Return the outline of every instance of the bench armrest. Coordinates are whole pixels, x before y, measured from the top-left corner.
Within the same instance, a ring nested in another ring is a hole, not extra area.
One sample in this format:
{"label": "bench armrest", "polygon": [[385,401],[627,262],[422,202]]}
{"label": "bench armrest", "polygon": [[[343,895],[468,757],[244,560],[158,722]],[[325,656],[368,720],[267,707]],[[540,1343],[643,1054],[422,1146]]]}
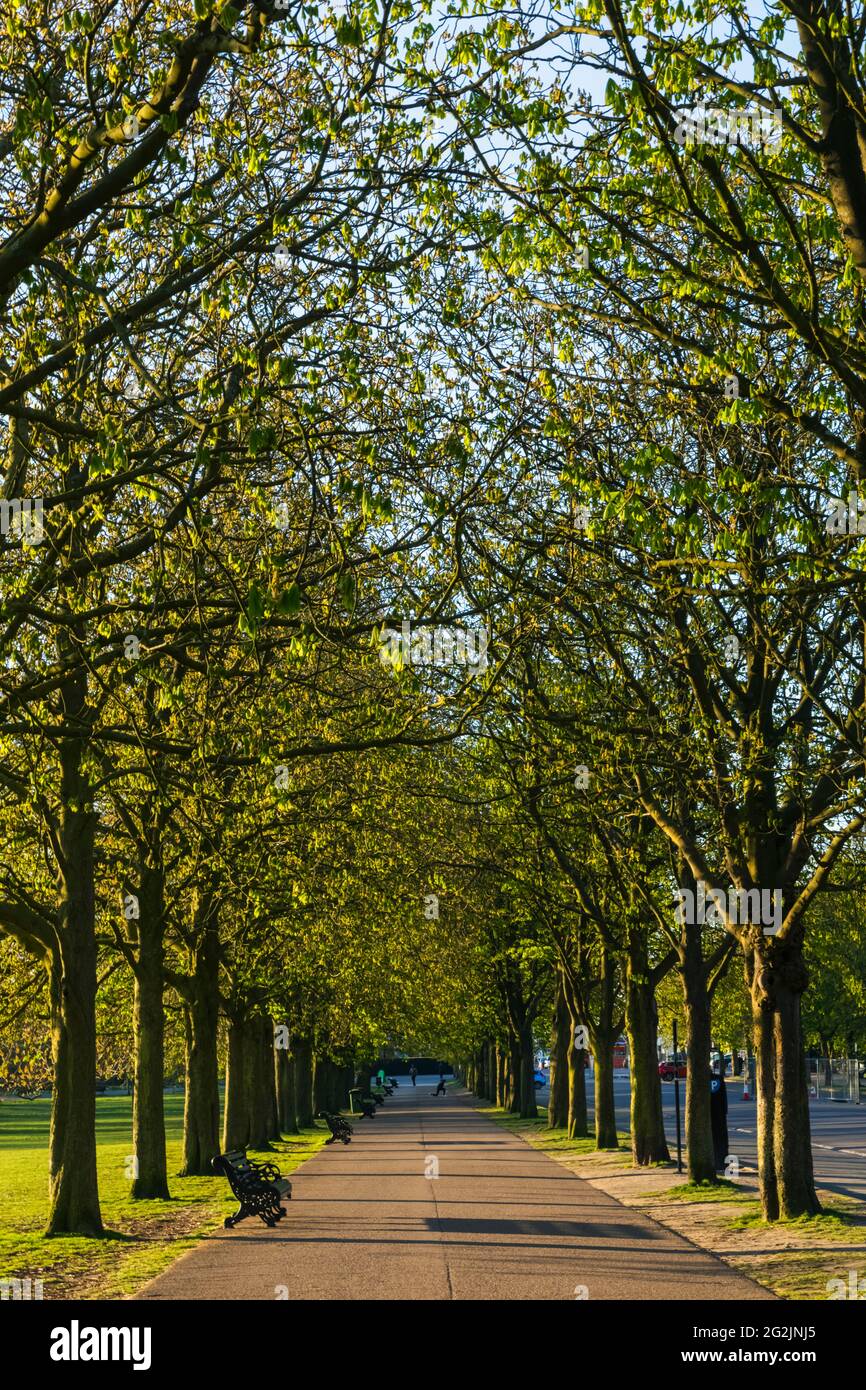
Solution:
{"label": "bench armrest", "polygon": [[250,1160],[250,1165],[256,1176],[267,1181],[278,1181],[282,1176],[278,1167],[274,1164],[269,1162],[261,1163],[256,1163]]}

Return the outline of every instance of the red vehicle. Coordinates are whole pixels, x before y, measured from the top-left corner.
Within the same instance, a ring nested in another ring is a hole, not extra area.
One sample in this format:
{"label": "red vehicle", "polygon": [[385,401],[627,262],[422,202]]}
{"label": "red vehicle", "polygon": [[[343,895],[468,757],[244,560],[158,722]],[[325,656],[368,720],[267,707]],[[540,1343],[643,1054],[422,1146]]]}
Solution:
{"label": "red vehicle", "polygon": [[659,1063],[659,1075],[662,1081],[674,1080],[676,1078],[685,1078],[687,1074],[687,1067],[685,1062],[677,1063],[669,1061]]}

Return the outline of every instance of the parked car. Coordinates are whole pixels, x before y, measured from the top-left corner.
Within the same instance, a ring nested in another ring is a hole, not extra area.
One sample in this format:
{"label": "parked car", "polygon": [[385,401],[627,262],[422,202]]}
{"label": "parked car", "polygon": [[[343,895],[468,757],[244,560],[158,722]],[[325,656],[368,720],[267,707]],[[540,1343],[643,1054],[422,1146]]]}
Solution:
{"label": "parked car", "polygon": [[687,1067],[685,1062],[677,1063],[670,1061],[659,1062],[659,1075],[662,1081],[671,1081],[677,1078],[685,1078],[687,1074]]}
{"label": "parked car", "polygon": [[548,1083],[548,1075],[542,1070],[538,1069],[534,1071],[534,1084],[535,1088],[540,1088],[546,1086]]}

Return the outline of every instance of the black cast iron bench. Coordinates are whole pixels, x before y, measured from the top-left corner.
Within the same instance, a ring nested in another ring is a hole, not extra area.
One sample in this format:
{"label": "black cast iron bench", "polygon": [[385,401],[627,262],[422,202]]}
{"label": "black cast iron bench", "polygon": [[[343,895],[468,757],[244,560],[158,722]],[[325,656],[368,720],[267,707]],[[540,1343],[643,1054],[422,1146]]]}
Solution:
{"label": "black cast iron bench", "polygon": [[246,1217],[257,1214],[266,1225],[273,1227],[287,1212],[282,1202],[291,1198],[292,1183],[280,1174],[279,1169],[273,1163],[257,1163],[247,1158],[246,1152],[242,1150],[219,1155],[212,1160],[212,1170],[225,1176],[233,1193],[239,1202],[238,1211],[224,1220],[224,1226],[229,1229]]}
{"label": "black cast iron bench", "polygon": [[353,1088],[350,1092],[350,1103],[354,1112],[354,1106],[357,1105],[360,1112],[360,1118],[375,1118],[376,1112],[377,1104],[372,1095],[362,1095],[362,1088]]}
{"label": "black cast iron bench", "polygon": [[350,1143],[353,1132],[352,1127],[344,1117],[338,1114],[333,1114],[329,1112],[321,1111],[318,1117],[325,1120],[331,1132],[331,1136],[324,1144],[329,1145],[340,1139],[345,1145]]}

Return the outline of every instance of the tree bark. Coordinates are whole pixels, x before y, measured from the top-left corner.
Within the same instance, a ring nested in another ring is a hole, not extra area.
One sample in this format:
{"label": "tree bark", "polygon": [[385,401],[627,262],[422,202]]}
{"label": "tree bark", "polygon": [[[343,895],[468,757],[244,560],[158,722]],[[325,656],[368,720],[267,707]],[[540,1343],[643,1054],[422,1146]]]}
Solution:
{"label": "tree bark", "polygon": [[505,1109],[507,1101],[506,1066],[505,1051],[501,1042],[497,1042],[495,1052],[496,1078],[496,1104],[498,1108]]}
{"label": "tree bark", "polygon": [[[595,1062],[594,1087],[594,1121],[596,1149],[614,1149],[619,1147],[616,1123],[613,1080],[613,1048],[622,1027],[622,1021],[617,1012],[617,958],[605,941],[599,955],[595,1019],[591,1017],[588,999],[582,993],[579,976],[571,965],[563,965],[562,980],[568,1008],[574,1030],[582,1028],[588,1033]],[[585,1093],[585,1079],[581,1070],[579,1079],[572,1073],[575,1084]],[[569,1137],[578,1137],[579,1114],[572,1133],[571,1115],[569,1123]],[[572,1049],[576,1063],[583,1063],[583,1049]]]}
{"label": "tree bark", "polygon": [[219,1008],[219,946],[216,922],[212,918],[204,928],[194,954],[192,973],[180,982],[186,1005],[186,1075],[184,1117],[183,1156],[180,1176],[212,1176],[212,1159],[220,1152],[220,1110],[218,1080],[217,1036]]}
{"label": "tree bark", "polygon": [[294,1038],[292,1050],[295,1079],[295,1099],[298,1129],[313,1128],[314,1120],[312,1082],[312,1046],[309,1038]]}
{"label": "tree bark", "polygon": [[550,1091],[548,1106],[548,1128],[567,1128],[569,1116],[569,1056],[571,1036],[571,1024],[561,978],[557,979],[551,1040],[551,1058]]}
{"label": "tree bark", "polygon": [[263,1030],[263,1060],[264,1082],[267,1092],[268,1114],[268,1140],[279,1141],[281,1137],[278,1097],[277,1093],[273,1019],[266,1017]]}
{"label": "tree bark", "polygon": [[487,1075],[487,1046],[486,1041],[481,1044],[479,1049],[478,1060],[478,1080],[477,1093],[480,1099],[486,1099],[488,1086]]}
{"label": "tree bark", "polygon": [[483,1071],[484,1083],[483,1096],[490,1104],[495,1104],[495,1064],[494,1043],[488,1038],[484,1044],[484,1054]]}
{"label": "tree bark", "polygon": [[520,1038],[515,1034],[511,1034],[509,1038],[508,1055],[508,1112],[519,1115],[521,1111],[521,1059]]}
{"label": "tree bark", "polygon": [[802,953],[802,935],[779,941],[765,939],[746,958],[746,976],[752,999],[754,1041],[757,1058],[757,1111],[759,1182],[763,1212],[766,1220],[789,1220],[821,1211],[815,1189],[811,1146],[807,1067],[804,1054],[801,1021],[801,999],[808,980]]}
{"label": "tree bark", "polygon": [[139,883],[140,917],[137,924],[138,948],[134,974],[134,994],[133,1017],[135,1049],[133,1105],[133,1149],[136,1160],[136,1172],[132,1183],[131,1196],[137,1199],[169,1199],[164,1116],[164,1014],[163,1001],[164,979],[164,881],[158,846],[153,846],[141,866]]}
{"label": "tree bark", "polygon": [[710,1097],[710,1071],[709,1062],[711,1039],[710,1005],[707,993],[706,975],[697,940],[693,937],[688,944],[681,969],[687,1029],[687,1066],[685,1116],[688,1172],[689,1182],[717,1182],[711,1124]]}
{"label": "tree bark", "polygon": [[229,1019],[225,1082],[224,1116],[222,1146],[224,1153],[248,1147],[251,1142],[249,1092],[252,1071],[249,1023],[241,1017]]}
{"label": "tree bark", "polygon": [[317,1055],[314,1064],[313,1099],[313,1106],[315,1113],[322,1111],[334,1112],[339,1107],[336,1101],[336,1068],[334,1064],[329,1058]]}
{"label": "tree bark", "polygon": [[254,1016],[247,1024],[245,1067],[247,1078],[247,1088],[243,1100],[249,1112],[249,1147],[258,1150],[271,1150],[270,1140],[274,1135],[276,1105],[273,1087],[274,1072],[272,1054],[273,1027],[268,1017]]}
{"label": "tree bark", "polygon": [[605,1030],[597,1029],[593,1047],[594,1065],[594,1120],[596,1149],[615,1149],[619,1148],[616,1121],[613,1064],[613,1049],[616,1037]]}
{"label": "tree bark", "polygon": [[665,1135],[658,1061],[657,1032],[657,1015],[652,981],[644,942],[639,933],[630,933],[626,981],[626,1026],[629,1043],[631,1074],[631,1095],[630,1118],[633,1163],[640,1166],[669,1161],[670,1157]]}
{"label": "tree bark", "polygon": [[588,1113],[585,1070],[586,1050],[570,1048],[568,1059],[568,1081],[569,1085],[568,1108],[568,1140],[589,1137]]}
{"label": "tree bark", "polygon": [[[52,1051],[54,1065],[49,1156],[50,1209],[47,1228],[48,1235],[70,1234],[101,1235],[103,1231],[98,1192],[95,1123],[97,957],[95,935],[94,850],[97,817],[92,810],[90,785],[84,769],[85,741],[78,733],[60,744],[61,785],[60,790],[57,922],[58,945],[52,960],[50,982]],[[64,721],[76,725],[83,717],[87,701],[86,675],[69,678],[60,689]]]}
{"label": "tree bark", "polygon": [[50,981],[52,1046],[54,1069],[49,1150],[49,1182],[50,1210],[46,1235],[73,1234],[96,1236],[103,1234],[97,1182],[95,1126],[96,1030],[95,1019],[96,963],[95,942],[87,930],[67,925],[61,945],[60,959],[53,964]]}
{"label": "tree bark", "polygon": [[289,1050],[285,1047],[275,1051],[277,1074],[277,1090],[280,1128],[283,1134],[298,1134],[294,1086],[294,1070]]}
{"label": "tree bark", "polygon": [[336,1109],[339,1111],[346,1110],[349,1105],[349,1089],[352,1084],[353,1071],[351,1067],[345,1065],[340,1067],[339,1072],[338,1086],[336,1096]]}
{"label": "tree bark", "polygon": [[520,1118],[537,1118],[538,1112],[535,1096],[534,1075],[534,1060],[535,1056],[533,1031],[531,1026],[527,1026],[522,1030],[520,1038]]}

